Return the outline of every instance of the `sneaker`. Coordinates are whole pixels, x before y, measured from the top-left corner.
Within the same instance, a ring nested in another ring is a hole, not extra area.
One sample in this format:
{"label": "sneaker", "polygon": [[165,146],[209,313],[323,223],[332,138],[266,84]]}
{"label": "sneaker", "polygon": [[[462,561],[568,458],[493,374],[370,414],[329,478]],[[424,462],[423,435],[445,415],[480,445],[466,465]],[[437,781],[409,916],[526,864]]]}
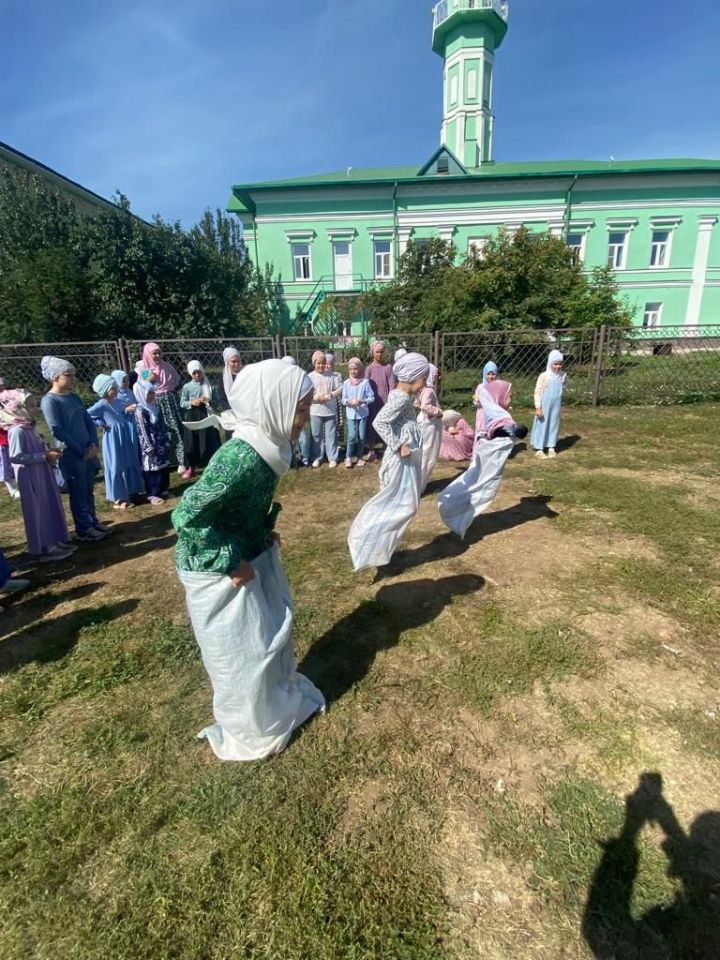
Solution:
{"label": "sneaker", "polygon": [[153,505],[159,505],[165,502],[162,496],[149,496],[148,499],[149,503]]}
{"label": "sneaker", "polygon": [[85,534],[77,536],[77,540],[81,542],[92,542],[102,540],[106,538],[108,534],[103,532],[97,528],[90,528]]}
{"label": "sneaker", "polygon": [[178,466],[177,471],[178,474],[181,475],[184,473],[187,468],[183,466]]}
{"label": "sneaker", "polygon": [[537,450],[535,454],[535,457],[539,459],[546,459],[547,455],[541,450]]}
{"label": "sneaker", "polygon": [[30,581],[25,579],[15,578],[9,578],[0,589],[0,592],[7,593],[13,593],[18,592],[27,588],[30,586]]}
{"label": "sneaker", "polygon": [[112,532],[112,528],[102,522],[98,522],[94,525],[94,529],[95,529],[106,535]]}
{"label": "sneaker", "polygon": [[356,464],[357,468],[361,468],[365,466],[365,462],[361,459],[359,459]]}
{"label": "sneaker", "polygon": [[56,545],[57,548],[61,550],[66,550],[70,553],[76,552],[78,548],[71,542],[65,542],[59,541]]}
{"label": "sneaker", "polygon": [[316,460],[312,462],[312,468],[319,468],[320,466],[320,460]]}
{"label": "sneaker", "polygon": [[354,465],[355,465],[351,459],[346,459],[345,461],[345,465],[346,469],[353,469]]}
{"label": "sneaker", "polygon": [[377,455],[374,450],[369,452],[365,458],[365,462],[369,463],[373,463],[377,461]]}
{"label": "sneaker", "polygon": [[64,560],[71,556],[75,552],[74,549],[66,549],[52,548],[38,557],[37,560],[40,563],[56,562]]}
{"label": "sneaker", "polygon": [[547,454],[548,458],[553,458],[557,457],[557,454],[554,448],[549,448]]}
{"label": "sneaker", "polygon": [[310,466],[310,462],[309,459],[303,459],[301,462],[303,467],[308,467]]}
{"label": "sneaker", "polygon": [[329,464],[329,468],[332,469],[337,467],[337,461],[330,461]]}

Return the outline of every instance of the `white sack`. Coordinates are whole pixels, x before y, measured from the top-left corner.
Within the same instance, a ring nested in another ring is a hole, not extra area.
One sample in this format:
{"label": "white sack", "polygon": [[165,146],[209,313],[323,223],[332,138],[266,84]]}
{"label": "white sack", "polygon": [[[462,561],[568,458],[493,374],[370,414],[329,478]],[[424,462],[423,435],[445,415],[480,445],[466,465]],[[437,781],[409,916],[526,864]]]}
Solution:
{"label": "white sack", "polygon": [[476,517],[487,510],[496,496],[502,477],[504,466],[514,446],[514,439],[503,437],[498,439],[477,441],[474,455],[469,468],[449,485],[438,498],[438,505],[441,519],[449,528],[463,538]]}
{"label": "white sack", "polygon": [[186,591],[187,603],[194,631],[214,691],[213,706],[216,723],[200,732],[198,737],[207,739],[216,755],[223,760],[248,761],[278,753],[285,748],[293,731],[313,714],[324,709],[325,702],[322,694],[309,680],[297,672],[292,639],[293,619],[290,589],[279,555],[279,548],[275,545],[252,562],[256,578],[237,590],[228,576],[214,573],[177,571]]}
{"label": "white sack", "polygon": [[422,412],[418,416],[418,420],[422,433],[421,495],[425,491],[431,475],[436,465],[442,444],[443,422],[441,418],[430,418]]}
{"label": "white sack", "polygon": [[405,458],[393,455],[387,466],[387,484],[363,506],[353,522],[348,535],[348,544],[354,569],[358,571],[365,568],[383,566],[388,563],[401,540],[410,522],[417,512],[420,504],[420,493],[422,454],[418,448]]}

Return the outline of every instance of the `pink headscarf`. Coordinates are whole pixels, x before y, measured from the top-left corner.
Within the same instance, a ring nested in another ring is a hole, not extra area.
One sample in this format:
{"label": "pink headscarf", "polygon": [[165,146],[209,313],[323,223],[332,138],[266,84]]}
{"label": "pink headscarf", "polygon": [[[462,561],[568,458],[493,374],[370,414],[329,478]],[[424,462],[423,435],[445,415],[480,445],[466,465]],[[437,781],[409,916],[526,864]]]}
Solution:
{"label": "pink headscarf", "polygon": [[314,367],[314,365],[317,359],[322,359],[325,364],[327,355],[326,355],[325,351],[318,349],[312,353],[311,361]]}
{"label": "pink headscarf", "polygon": [[156,396],[171,392],[176,389],[180,382],[180,376],[173,366],[163,359],[157,364],[151,356],[152,352],[162,349],[154,342],[148,342],[143,347],[141,364],[136,365],[136,369],[141,376],[144,370],[154,374],[156,378],[154,385]]}
{"label": "pink headscarf", "polygon": [[510,425],[515,422],[508,412],[511,396],[512,384],[504,380],[495,380],[481,384],[478,389],[478,393],[485,419],[485,427],[490,438],[499,428]]}
{"label": "pink headscarf", "polygon": [[[357,357],[353,357],[348,360],[348,371],[350,383],[355,386],[361,382],[364,377],[364,368],[361,360]],[[351,366],[357,366],[360,371],[359,376],[354,377],[350,370]]]}
{"label": "pink headscarf", "polygon": [[25,406],[27,400],[30,394],[22,390],[5,390],[0,393],[0,424],[6,429],[15,426],[31,426],[33,421]]}

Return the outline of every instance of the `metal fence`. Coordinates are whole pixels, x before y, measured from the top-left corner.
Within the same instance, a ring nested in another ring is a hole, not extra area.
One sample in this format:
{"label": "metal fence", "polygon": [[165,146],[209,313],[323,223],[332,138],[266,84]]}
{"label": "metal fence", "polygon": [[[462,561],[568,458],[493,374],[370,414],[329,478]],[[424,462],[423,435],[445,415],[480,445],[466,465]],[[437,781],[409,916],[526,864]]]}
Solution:
{"label": "metal fence", "polygon": [[371,344],[382,339],[386,345],[386,356],[391,360],[395,350],[402,346],[411,351],[420,352],[437,364],[437,346],[439,342],[439,334],[415,333],[374,334],[371,339],[351,336],[333,336],[324,338],[320,336],[289,336],[282,339],[282,354],[292,356],[303,369],[309,369],[311,365],[311,357],[314,350],[321,349],[334,352],[336,359],[336,366],[341,369],[345,367],[349,358],[357,355],[365,363],[371,359]]}
{"label": "metal fence", "polygon": [[720,399],[720,326],[682,327],[626,330],[607,326],[553,331],[523,330],[447,332],[440,335],[441,400],[446,407],[467,406],[486,362],[491,359],[498,365],[502,378],[512,381],[515,406],[534,406],[533,397],[537,376],[545,369],[548,351],[556,347],[563,351],[568,378],[564,401],[571,404],[624,404],[633,405],[686,402],[705,399]]}
{"label": "metal fence", "polygon": [[[219,382],[223,367],[222,354],[224,349],[229,346],[235,347],[240,353],[243,365],[257,362],[279,356],[277,339],[272,337],[259,337],[255,338],[235,338],[167,339],[155,341],[161,348],[164,358],[177,369],[184,380],[187,364],[192,360],[198,360],[203,366],[210,380],[214,383]],[[120,340],[124,354],[123,369],[132,370],[141,356],[143,346],[148,340],[129,340]]]}
{"label": "metal fence", "polygon": [[[565,399],[569,404],[613,404],[640,405],[720,399],[720,324],[694,327],[668,327],[643,330],[602,327],[552,331],[520,330],[375,334],[371,340],[384,339],[389,357],[401,346],[424,354],[440,368],[440,396],[445,407],[468,407],[486,361],[494,359],[503,377],[513,382],[515,407],[532,406],[536,376],[545,369],[548,350],[557,347],[565,354],[568,377]],[[213,382],[220,382],[223,349],[231,344],[239,350],[244,364],[292,354],[300,366],[308,370],[314,349],[333,349],[341,372],[353,354],[369,361],[371,341],[355,337],[285,337],[179,339],[158,341],[165,355],[184,377],[188,361],[199,359]],[[40,374],[40,360],[46,353],[70,359],[76,367],[78,392],[86,399],[92,399],[92,382],[98,373],[120,368],[130,371],[140,357],[144,341],[123,339],[113,341],[24,344],[0,344],[0,374],[9,386],[44,392],[47,387]]]}
{"label": "metal fence", "polygon": [[49,385],[42,378],[40,367],[42,357],[46,355],[59,356],[72,362],[76,369],[78,390],[86,399],[92,396],[92,383],[97,374],[122,367],[123,358],[117,341],[102,341],[98,342],[66,342],[19,344],[0,344],[0,372],[9,388],[24,388],[36,394],[44,393]]}

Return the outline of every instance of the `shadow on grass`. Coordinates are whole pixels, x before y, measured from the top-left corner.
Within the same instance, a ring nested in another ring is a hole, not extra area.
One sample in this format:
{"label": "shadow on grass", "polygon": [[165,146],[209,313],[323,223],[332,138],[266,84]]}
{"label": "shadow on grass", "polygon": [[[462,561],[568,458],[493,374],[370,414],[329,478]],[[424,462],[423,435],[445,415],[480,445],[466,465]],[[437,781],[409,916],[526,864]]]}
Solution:
{"label": "shadow on grass", "polygon": [[367,675],[378,652],[391,648],[399,642],[402,633],[431,623],[454,598],[475,593],[483,588],[485,581],[481,576],[471,574],[449,576],[437,580],[426,578],[384,586],[379,589],[374,599],[366,601],[350,614],[338,622],[319,639],[308,652],[297,669],[308,677],[322,690],[328,704],[340,698]]}
{"label": "shadow on grass", "polygon": [[[583,935],[597,960],[715,960],[720,956],[720,811],[707,811],[697,817],[686,834],[672,808],[662,793],[662,777],[656,773],[643,773],[637,788],[625,800],[625,818],[619,835],[606,841],[601,861],[591,883],[582,923]],[[653,907],[636,920],[631,911],[640,858],[638,838],[645,824],[656,824],[664,833],[662,849],[668,860],[668,874],[681,882],[673,903]]]}
{"label": "shadow on grass", "polygon": [[90,595],[104,584],[98,582],[86,582],[58,592],[43,592],[34,594],[31,589],[18,596],[3,597],[2,604],[7,608],[0,621],[0,638],[15,632],[20,618],[25,623],[34,621],[47,614],[59,604],[68,602],[81,600]]}
{"label": "shadow on grass", "polygon": [[398,551],[387,566],[378,569],[375,582],[390,576],[396,576],[414,567],[439,560],[458,557],[479,541],[499,532],[543,518],[554,519],[559,515],[547,505],[552,497],[545,495],[538,495],[530,497],[523,497],[518,504],[490,514],[485,514],[475,520],[463,540],[451,532],[439,535],[433,540],[416,548]]}
{"label": "shadow on grass", "polygon": [[111,622],[135,610],[140,601],[133,599],[83,610],[77,610],[59,617],[44,620],[37,624],[14,634],[0,642],[0,674],[9,673],[31,662],[44,663],[60,660],[73,649],[83,628]]}
{"label": "shadow on grass", "polygon": [[560,438],[559,438],[556,445],[556,451],[560,453],[570,449],[582,440],[582,436],[575,434]]}
{"label": "shadow on grass", "polygon": [[439,478],[429,481],[423,493],[423,497],[441,492],[443,490],[463,473],[464,473],[467,468],[467,464],[457,468],[457,470],[454,476]]}

